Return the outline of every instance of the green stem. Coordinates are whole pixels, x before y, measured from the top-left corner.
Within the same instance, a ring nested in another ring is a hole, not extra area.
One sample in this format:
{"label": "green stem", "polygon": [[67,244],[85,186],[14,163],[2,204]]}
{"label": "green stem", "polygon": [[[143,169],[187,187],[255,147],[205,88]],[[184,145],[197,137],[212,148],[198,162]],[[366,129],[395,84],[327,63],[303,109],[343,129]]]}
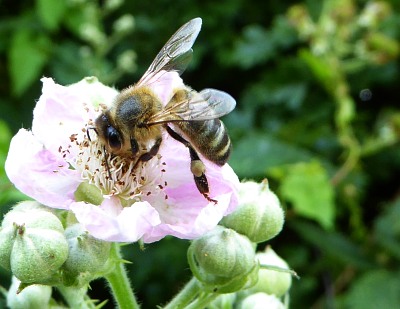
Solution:
{"label": "green stem", "polygon": [[87,297],[86,292],[87,294],[87,288],[83,288],[67,287],[62,285],[58,285],[57,288],[70,308],[89,309],[95,309],[96,307],[94,303],[91,299]]}
{"label": "green stem", "polygon": [[199,293],[200,290],[197,279],[193,277],[184,287],[164,308],[165,309],[173,309],[186,308],[186,305],[190,303]]}
{"label": "green stem", "polygon": [[117,244],[113,244],[111,252],[111,257],[114,261],[115,268],[105,276],[105,277],[108,282],[115,300],[118,305],[118,308],[123,309],[139,309],[140,307],[136,300],[125,268],[123,262],[120,250],[120,246]]}
{"label": "green stem", "polygon": [[3,298],[7,298],[8,291],[2,286],[0,284],[0,294],[1,294],[5,297]]}

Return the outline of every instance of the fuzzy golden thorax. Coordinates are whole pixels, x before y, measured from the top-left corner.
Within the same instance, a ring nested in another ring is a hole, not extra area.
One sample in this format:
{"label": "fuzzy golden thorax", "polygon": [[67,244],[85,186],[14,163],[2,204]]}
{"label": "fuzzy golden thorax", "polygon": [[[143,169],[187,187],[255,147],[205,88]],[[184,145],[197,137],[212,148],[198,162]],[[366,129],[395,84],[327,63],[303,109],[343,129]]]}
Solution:
{"label": "fuzzy golden thorax", "polygon": [[148,119],[154,114],[158,112],[162,109],[162,103],[149,87],[131,87],[122,91],[117,97],[115,101],[110,108],[102,113],[96,120],[95,125],[100,139],[108,152],[112,154],[129,158],[136,159],[150,150],[157,140],[161,138],[161,125],[155,125],[150,126],[146,125]]}

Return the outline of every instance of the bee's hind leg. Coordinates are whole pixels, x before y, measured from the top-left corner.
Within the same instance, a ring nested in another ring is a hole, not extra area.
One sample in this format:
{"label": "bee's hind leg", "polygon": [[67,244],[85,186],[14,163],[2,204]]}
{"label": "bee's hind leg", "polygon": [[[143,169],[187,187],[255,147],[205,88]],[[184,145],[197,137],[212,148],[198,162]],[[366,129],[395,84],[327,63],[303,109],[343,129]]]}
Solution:
{"label": "bee's hind leg", "polygon": [[215,200],[209,197],[209,186],[207,178],[205,174],[205,166],[199,157],[197,153],[190,143],[187,141],[180,135],[173,130],[169,126],[165,126],[167,131],[171,137],[185,145],[189,150],[191,161],[191,171],[193,175],[196,186],[200,193],[209,201],[217,204],[217,200]]}

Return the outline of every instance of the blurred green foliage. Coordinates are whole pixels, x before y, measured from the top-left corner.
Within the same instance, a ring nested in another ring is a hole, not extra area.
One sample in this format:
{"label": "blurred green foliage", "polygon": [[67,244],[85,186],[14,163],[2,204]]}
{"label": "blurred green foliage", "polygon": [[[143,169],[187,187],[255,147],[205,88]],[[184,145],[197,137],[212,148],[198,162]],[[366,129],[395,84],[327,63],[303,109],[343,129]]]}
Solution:
{"label": "blurred green foliage", "polygon": [[[233,0],[165,1],[81,0],[53,1],[49,0],[19,1],[2,0],[0,4],[0,109],[0,207],[2,214],[16,201],[22,198],[7,180],[4,170],[4,163],[10,138],[21,126],[30,127],[33,106],[41,94],[40,76],[48,76],[63,84],[76,82],[86,76],[95,75],[104,83],[122,88],[131,84],[140,77],[161,47],[177,28],[190,19],[199,16],[203,18],[203,29],[194,47],[194,60],[182,78],[194,88],[214,87],[229,92],[238,100],[237,110],[224,118],[234,143],[234,150],[230,163],[241,178],[261,179],[268,177],[272,189],[277,192],[286,210],[287,222],[283,232],[271,242],[272,246],[301,276],[301,280],[295,281],[291,290],[291,308],[400,308],[400,205],[398,176],[400,172],[400,97],[398,89],[400,82],[400,3],[395,0],[380,1],[330,0],[277,1]],[[184,258],[188,242],[167,238],[140,251],[136,246],[125,247],[126,258],[134,262],[130,268],[133,284],[145,308],[153,308],[157,304],[165,302],[181,287],[190,274]],[[100,291],[103,282],[94,282],[93,297],[105,299],[106,295]],[[9,285],[8,274],[0,270],[1,285]]]}

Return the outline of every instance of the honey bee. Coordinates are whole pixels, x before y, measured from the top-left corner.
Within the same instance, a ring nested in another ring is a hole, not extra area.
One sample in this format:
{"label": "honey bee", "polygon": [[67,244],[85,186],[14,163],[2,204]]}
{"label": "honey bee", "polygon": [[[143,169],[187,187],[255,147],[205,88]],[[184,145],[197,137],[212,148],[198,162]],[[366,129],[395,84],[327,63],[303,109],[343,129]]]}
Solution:
{"label": "honey bee", "polygon": [[191,48],[200,31],[202,20],[199,18],[195,18],[182,26],[165,44],[141,79],[135,84],[121,91],[111,106],[102,112],[95,121],[94,129],[106,151],[113,156],[120,156],[136,161],[135,166],[140,163],[148,161],[158,153],[162,140],[162,133],[166,131],[171,137],[180,142],[188,148],[191,161],[190,167],[196,185],[199,191],[207,200],[217,202],[209,197],[209,185],[207,180],[205,166],[199,157],[199,153],[208,160],[220,166],[224,165],[227,161],[231,150],[231,141],[222,122],[218,118],[232,111],[237,103],[228,93],[213,89],[207,89],[197,92],[186,86],[174,90],[172,99],[164,106],[158,96],[154,93],[149,85],[156,83],[160,73],[165,74],[176,72],[181,75],[186,68],[191,58],[193,52]]}

